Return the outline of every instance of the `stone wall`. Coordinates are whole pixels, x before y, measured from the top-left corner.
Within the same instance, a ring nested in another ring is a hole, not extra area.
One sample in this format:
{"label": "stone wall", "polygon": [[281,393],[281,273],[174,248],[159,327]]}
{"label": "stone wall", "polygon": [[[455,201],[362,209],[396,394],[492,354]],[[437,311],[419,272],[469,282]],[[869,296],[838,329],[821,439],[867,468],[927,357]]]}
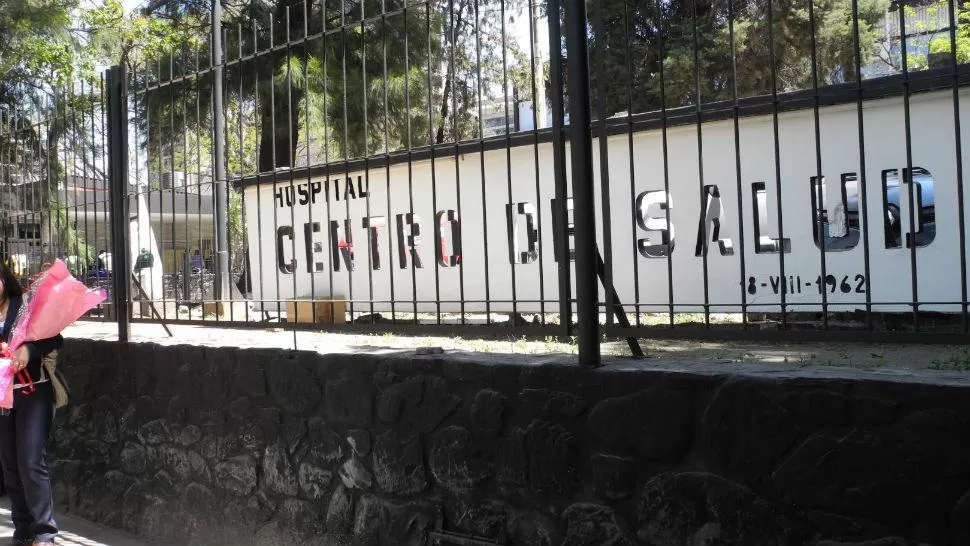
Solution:
{"label": "stone wall", "polygon": [[192,545],[303,544],[424,545],[427,531],[438,529],[520,545],[745,545],[925,544],[970,545],[970,379],[941,375],[933,381],[832,370],[773,369],[701,364],[670,370],[655,364],[617,362],[598,370],[584,370],[558,359],[459,355],[323,355],[275,350],[245,350],[68,340],[61,364],[70,378],[74,402],[57,416],[51,458],[58,509],[129,531]]}

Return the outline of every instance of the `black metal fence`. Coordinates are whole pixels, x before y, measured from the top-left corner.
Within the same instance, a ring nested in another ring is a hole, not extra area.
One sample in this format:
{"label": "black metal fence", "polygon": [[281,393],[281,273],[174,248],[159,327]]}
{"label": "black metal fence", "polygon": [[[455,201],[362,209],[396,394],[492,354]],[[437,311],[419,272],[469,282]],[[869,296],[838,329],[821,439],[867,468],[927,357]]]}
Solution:
{"label": "black metal fence", "polygon": [[[515,0],[282,1],[209,8],[191,3],[153,2],[137,16],[164,17],[173,30],[166,49],[133,49],[112,73],[110,103],[102,102],[101,83],[57,94],[5,117],[2,139],[6,202],[5,254],[27,254],[25,272],[56,255],[72,259],[91,283],[114,279],[120,321],[205,322],[348,330],[578,335],[582,360],[598,362],[600,337],[643,337],[967,341],[968,315],[962,109],[970,73],[970,8],[958,0],[778,0],[596,1],[585,4]],[[24,239],[38,241],[29,253],[14,249]]]}

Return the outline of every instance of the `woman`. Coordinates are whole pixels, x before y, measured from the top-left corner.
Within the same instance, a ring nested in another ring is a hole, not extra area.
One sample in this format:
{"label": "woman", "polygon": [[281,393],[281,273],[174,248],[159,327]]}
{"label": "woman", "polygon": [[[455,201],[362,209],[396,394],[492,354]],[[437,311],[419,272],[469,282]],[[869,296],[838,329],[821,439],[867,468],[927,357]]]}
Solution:
{"label": "woman", "polygon": [[[13,370],[24,372],[15,379],[12,409],[0,409],[0,462],[3,468],[3,481],[10,498],[12,518],[15,529],[12,546],[53,546],[58,529],[53,517],[53,500],[46,460],[47,444],[53,421],[55,401],[52,385],[42,365],[42,358],[62,346],[63,338],[59,335],[54,338],[26,343],[17,349],[12,358]],[[19,282],[7,265],[0,265],[0,317],[5,317],[0,337],[6,343],[10,339],[14,320],[22,303],[23,290]]]}

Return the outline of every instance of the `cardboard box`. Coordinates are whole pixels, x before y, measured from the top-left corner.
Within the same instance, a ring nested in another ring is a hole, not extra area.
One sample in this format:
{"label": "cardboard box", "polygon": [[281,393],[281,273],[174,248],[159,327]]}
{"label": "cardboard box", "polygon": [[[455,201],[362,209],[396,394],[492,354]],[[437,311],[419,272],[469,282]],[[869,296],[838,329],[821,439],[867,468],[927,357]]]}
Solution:
{"label": "cardboard box", "polygon": [[314,300],[296,301],[287,301],[287,321],[298,323],[341,324],[346,323],[346,302],[337,300],[343,300],[343,296],[334,296],[330,297],[319,297]]}
{"label": "cardboard box", "polygon": [[214,317],[220,320],[228,321],[231,320],[237,322],[241,321],[245,322],[256,314],[249,309],[249,301],[207,301],[203,303],[203,314],[205,318]]}

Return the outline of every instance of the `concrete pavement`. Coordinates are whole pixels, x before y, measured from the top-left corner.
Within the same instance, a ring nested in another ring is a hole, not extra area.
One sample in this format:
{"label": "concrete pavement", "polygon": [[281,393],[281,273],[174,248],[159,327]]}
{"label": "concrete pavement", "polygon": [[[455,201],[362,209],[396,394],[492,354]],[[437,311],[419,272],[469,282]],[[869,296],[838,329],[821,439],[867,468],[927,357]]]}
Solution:
{"label": "concrete pavement", "polygon": [[[162,546],[161,542],[151,542],[134,537],[121,531],[108,529],[102,526],[77,518],[66,515],[56,514],[54,515],[62,532],[55,543],[59,546]],[[0,544],[6,544],[13,535],[13,529],[9,507],[9,498],[5,496],[0,501]]]}

